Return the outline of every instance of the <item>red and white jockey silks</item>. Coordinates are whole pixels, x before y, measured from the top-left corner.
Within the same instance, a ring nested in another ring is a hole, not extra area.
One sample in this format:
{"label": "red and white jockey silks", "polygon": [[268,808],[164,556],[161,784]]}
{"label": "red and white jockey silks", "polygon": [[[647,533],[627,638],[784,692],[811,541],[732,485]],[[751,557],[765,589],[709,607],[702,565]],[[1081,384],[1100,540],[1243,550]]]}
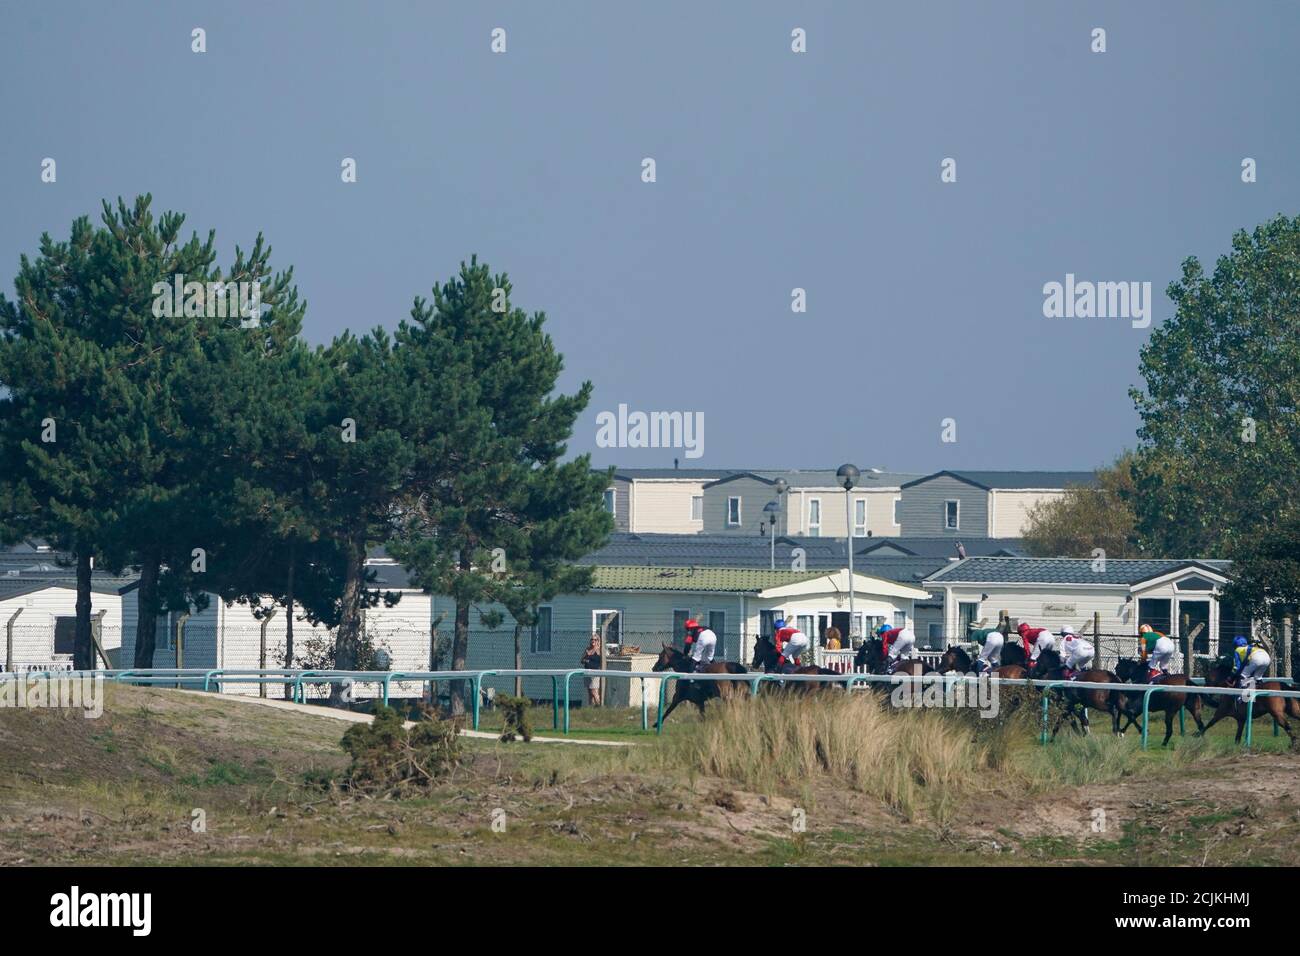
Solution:
{"label": "red and white jockey silks", "polygon": [[1018,627],[1018,632],[1021,637],[1026,657],[1032,660],[1037,658],[1040,651],[1054,648],[1055,638],[1049,628],[1035,628],[1023,623]]}
{"label": "red and white jockey silks", "polygon": [[882,650],[888,660],[896,660],[904,656],[911,656],[916,640],[915,635],[911,628],[905,627],[899,628],[895,627],[882,633]]}
{"label": "red and white jockey silks", "polygon": [[787,626],[777,631],[775,638],[776,651],[788,662],[795,662],[807,651],[810,645],[809,639],[797,627]]}

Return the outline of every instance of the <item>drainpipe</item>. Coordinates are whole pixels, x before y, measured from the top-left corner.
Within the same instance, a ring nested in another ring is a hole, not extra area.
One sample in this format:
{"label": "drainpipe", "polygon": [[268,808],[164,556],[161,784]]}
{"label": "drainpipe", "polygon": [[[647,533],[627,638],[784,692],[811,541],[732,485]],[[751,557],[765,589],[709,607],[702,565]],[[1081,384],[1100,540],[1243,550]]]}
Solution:
{"label": "drainpipe", "polygon": [[23,610],[23,608],[18,608],[9,619],[6,625],[6,672],[12,673],[14,669],[14,648],[13,631],[14,623]]}
{"label": "drainpipe", "polygon": [[[260,642],[259,669],[265,670],[267,666],[267,629],[271,620],[275,615],[276,609],[272,608],[262,620],[260,630]],[[258,682],[259,696],[263,698],[267,697],[267,686],[265,682]]]}

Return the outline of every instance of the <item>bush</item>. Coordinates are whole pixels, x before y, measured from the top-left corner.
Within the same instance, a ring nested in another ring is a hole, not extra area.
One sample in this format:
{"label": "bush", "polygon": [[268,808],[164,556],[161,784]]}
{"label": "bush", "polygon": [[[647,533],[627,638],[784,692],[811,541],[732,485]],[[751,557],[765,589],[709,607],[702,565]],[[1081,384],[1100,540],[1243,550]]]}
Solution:
{"label": "bush", "polygon": [[532,730],[529,714],[531,703],[529,698],[500,694],[495,697],[496,706],[503,712],[504,728],[499,740],[506,742],[514,741],[517,733],[526,743],[532,739]]}
{"label": "bush", "polygon": [[401,716],[390,707],[380,706],[370,723],[353,725],[343,736],[341,746],[352,758],[343,783],[346,789],[377,796],[400,796],[429,786],[458,766],[460,754],[459,725],[454,722],[425,719],[408,731]]}

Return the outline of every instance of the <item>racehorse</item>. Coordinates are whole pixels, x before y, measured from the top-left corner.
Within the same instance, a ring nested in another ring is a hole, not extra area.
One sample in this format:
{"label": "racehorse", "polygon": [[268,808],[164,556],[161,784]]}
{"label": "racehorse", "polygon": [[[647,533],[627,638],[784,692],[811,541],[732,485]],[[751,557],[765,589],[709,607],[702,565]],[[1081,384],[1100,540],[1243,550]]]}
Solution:
{"label": "racehorse", "polygon": [[[1174,692],[1158,692],[1152,694],[1149,709],[1163,711],[1165,716],[1166,732],[1162,746],[1167,746],[1172,736],[1172,724],[1174,715],[1185,706],[1197,724],[1199,734],[1203,734],[1206,728],[1202,721],[1200,695]],[[1144,662],[1136,659],[1120,659],[1116,667],[1116,674],[1123,683],[1148,683],[1148,668]],[[1124,695],[1130,705],[1126,709],[1127,720],[1125,728],[1136,723],[1141,712],[1138,694],[1134,692]],[[1184,687],[1193,685],[1190,677],[1184,674],[1167,674],[1159,682],[1161,686]]]}
{"label": "racehorse", "polygon": [[[883,641],[879,638],[871,638],[863,642],[855,658],[855,666],[863,669],[872,674],[887,674],[888,661],[883,650]],[[901,659],[893,673],[911,676],[920,676],[933,670],[920,659]]]}
{"label": "racehorse", "polygon": [[[1105,711],[1111,715],[1113,733],[1120,736],[1119,717],[1122,707],[1118,690],[1104,686],[1120,683],[1116,674],[1100,669],[1092,668],[1078,674],[1063,687],[1053,689],[1053,693],[1058,693],[1065,706],[1052,731],[1051,740],[1055,739],[1063,722],[1068,717],[1075,729],[1082,733],[1090,733],[1089,708]],[[1066,681],[1065,671],[1058,653],[1050,649],[1041,651],[1033,673],[1034,679],[1053,681]]]}
{"label": "racehorse", "polygon": [[[761,636],[756,638],[753,658],[750,667],[756,669],[760,668],[766,673],[778,672],[797,675],[822,675],[843,676],[829,669],[811,665],[806,665],[782,671],[779,662],[780,655],[771,639]],[[830,682],[799,681],[790,683],[789,688],[797,689],[797,692],[804,693],[825,689],[834,685]]]}
{"label": "racehorse", "polygon": [[1028,669],[1029,662],[1023,646],[1008,637],[1005,642],[1001,654],[1002,665],[1017,665]]}
{"label": "racehorse", "polygon": [[[941,658],[935,670],[942,674],[954,671],[965,674],[974,673],[974,661],[966,650],[958,645],[951,645]],[[1004,663],[986,672],[988,676],[1011,680],[1024,679],[1027,675],[1026,669],[1018,663]]]}
{"label": "racehorse", "polygon": [[[678,678],[671,703],[661,719],[665,721],[680,702],[687,701],[696,705],[703,716],[706,701],[716,698],[726,700],[746,690],[744,682],[736,681],[694,681]],[[668,644],[663,644],[661,652],[652,670],[657,672],[670,671],[681,673],[732,674],[745,674],[749,672],[742,665],[729,661],[714,661],[696,669],[693,661],[682,652]]]}
{"label": "racehorse", "polygon": [[[1296,747],[1297,739],[1290,726],[1287,715],[1300,718],[1300,699],[1271,696],[1256,696],[1252,720],[1267,714],[1273,718],[1275,726],[1280,726],[1287,734],[1291,741],[1292,747]],[[1217,706],[1213,717],[1202,728],[1198,716],[1198,736],[1203,735],[1221,719],[1231,713],[1237,723],[1236,743],[1240,743],[1245,726],[1246,714],[1246,703],[1237,696],[1222,695],[1217,697]],[[1226,659],[1220,659],[1207,673],[1206,686],[1236,687],[1235,670]],[[1256,690],[1283,690],[1292,689],[1275,680],[1257,681]]]}

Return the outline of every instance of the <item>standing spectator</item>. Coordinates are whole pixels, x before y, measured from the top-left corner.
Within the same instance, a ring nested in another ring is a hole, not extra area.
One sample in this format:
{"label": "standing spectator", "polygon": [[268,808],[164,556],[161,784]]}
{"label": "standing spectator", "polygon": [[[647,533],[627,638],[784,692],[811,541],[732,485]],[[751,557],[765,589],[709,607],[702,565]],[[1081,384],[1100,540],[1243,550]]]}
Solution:
{"label": "standing spectator", "polygon": [[832,625],[826,630],[825,634],[824,645],[827,650],[840,650],[842,646],[841,637],[841,633],[838,628]]}
{"label": "standing spectator", "polygon": [[[589,644],[584,652],[580,662],[582,669],[600,671],[602,664],[601,636],[597,633],[593,633]],[[600,687],[599,678],[589,675],[585,680],[588,698],[588,705],[593,706],[600,706]]]}

